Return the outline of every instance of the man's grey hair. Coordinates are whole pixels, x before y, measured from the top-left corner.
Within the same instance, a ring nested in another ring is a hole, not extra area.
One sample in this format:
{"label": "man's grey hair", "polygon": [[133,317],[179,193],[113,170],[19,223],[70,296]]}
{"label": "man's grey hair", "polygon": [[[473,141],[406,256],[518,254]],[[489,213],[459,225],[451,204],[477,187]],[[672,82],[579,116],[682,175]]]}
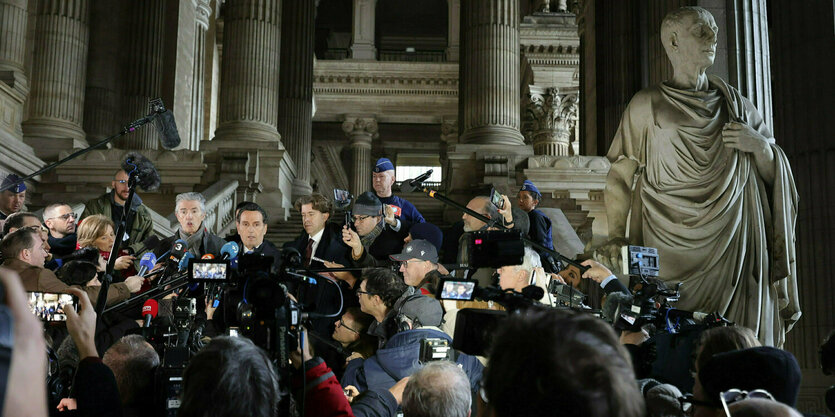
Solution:
{"label": "man's grey hair", "polygon": [[472,397],[470,383],[464,371],[455,363],[448,361],[433,361],[411,376],[404,390],[402,408],[406,417],[468,417],[471,407]]}
{"label": "man's grey hair", "polygon": [[501,221],[502,216],[499,212],[497,206],[493,205],[489,197],[485,196],[477,196],[473,199],[477,200],[483,204],[483,208],[479,213],[484,215],[488,217],[492,220],[497,220]]}
{"label": "man's grey hair", "polygon": [[205,214],[206,212],[206,200],[204,196],[200,193],[196,192],[187,192],[176,195],[175,211],[179,211],[180,203],[184,201],[197,201],[200,206],[201,212]]}
{"label": "man's grey hair", "polygon": [[524,253],[521,265],[516,265],[516,270],[524,270],[530,272],[535,268],[542,267],[541,259],[538,253],[530,246],[525,245],[524,249]]}

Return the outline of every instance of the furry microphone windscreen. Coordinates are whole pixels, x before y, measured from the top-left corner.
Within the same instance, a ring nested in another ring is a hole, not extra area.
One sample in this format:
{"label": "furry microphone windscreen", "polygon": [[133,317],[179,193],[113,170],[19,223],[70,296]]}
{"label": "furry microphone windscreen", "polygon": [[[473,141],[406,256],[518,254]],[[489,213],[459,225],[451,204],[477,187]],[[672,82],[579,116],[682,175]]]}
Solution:
{"label": "furry microphone windscreen", "polygon": [[137,183],[139,187],[146,191],[154,191],[158,189],[161,183],[160,175],[151,161],[141,154],[137,152],[129,152],[126,156],[121,166],[124,171],[130,175],[134,171],[137,176]]}

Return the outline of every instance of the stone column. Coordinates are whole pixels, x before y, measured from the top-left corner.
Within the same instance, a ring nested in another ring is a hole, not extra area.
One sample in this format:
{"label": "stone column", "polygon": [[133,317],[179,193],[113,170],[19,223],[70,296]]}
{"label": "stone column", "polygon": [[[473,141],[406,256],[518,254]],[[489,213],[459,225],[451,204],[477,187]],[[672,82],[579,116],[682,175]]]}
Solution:
{"label": "stone column", "polygon": [[519,69],[519,9],[518,0],[463,0],[461,4],[461,47],[459,107],[460,142],[466,144],[524,145],[520,130],[519,102],[520,98]]}
{"label": "stone column", "polygon": [[526,125],[525,134],[528,140],[533,146],[535,155],[566,156],[570,154],[570,139],[577,123],[579,107],[579,99],[577,93],[560,94],[558,88],[543,88],[536,86],[530,86],[530,91],[525,108],[526,116]]}
{"label": "stone column", "polygon": [[25,58],[27,15],[27,0],[0,0],[0,25],[2,36],[0,36],[0,80],[13,87],[28,92],[27,79],[24,68]]}
{"label": "stone column", "polygon": [[371,149],[372,140],[378,136],[378,126],[376,120],[373,116],[346,116],[342,125],[342,129],[350,139],[350,150],[352,163],[350,180],[351,192],[356,196],[371,189],[371,174],[372,170]]}
{"label": "stone column", "polygon": [[191,124],[187,146],[189,150],[198,151],[204,135],[204,103],[206,62],[205,53],[205,42],[206,32],[209,26],[209,20],[212,11],[208,0],[198,0],[195,10],[195,27],[193,71],[193,81],[191,95]]}
{"label": "stone column", "polygon": [[351,54],[353,59],[368,60],[376,60],[375,33],[376,0],[353,0],[353,13],[352,36]]}
{"label": "stone column", "polygon": [[461,26],[460,11],[460,4],[461,0],[448,0],[448,33],[447,35],[448,39],[446,53],[446,58],[448,62],[455,62],[459,61],[460,41],[460,30]]}
{"label": "stone column", "polygon": [[218,127],[215,133],[217,140],[250,140],[277,142],[281,139],[277,129],[277,108],[279,69],[280,29],[281,3],[265,0],[234,0],[227,2],[224,19],[223,57],[221,63],[221,86],[218,116]]}
{"label": "stone column", "polygon": [[[36,154],[42,158],[56,158],[60,150],[86,145],[85,134],[82,128],[88,45],[88,0],[42,0],[38,5],[36,12],[37,27],[35,31],[33,60],[31,74],[31,88],[28,107],[28,118],[23,124],[24,140],[36,150]],[[61,140],[61,144],[54,141]]]}
{"label": "stone column", "polygon": [[297,177],[293,180],[293,196],[309,195],[313,192],[310,183],[310,174],[313,104],[312,90],[315,20],[315,3],[311,1],[296,1],[288,0],[283,3],[283,16],[281,52],[281,72],[279,80],[278,127],[283,142],[295,164]]}
{"label": "stone column", "polygon": [[[123,124],[149,114],[149,101],[162,95],[163,64],[164,54],[165,12],[165,0],[147,0],[139,2],[128,2],[128,39],[124,62],[122,113]],[[117,141],[117,146],[126,149],[145,149],[154,150],[159,148],[159,135],[153,125],[146,125]],[[169,102],[165,105],[171,107],[173,103]]]}
{"label": "stone column", "polygon": [[93,1],[90,6],[90,38],[88,54],[83,127],[87,135],[87,140],[92,144],[120,131],[121,127],[135,118],[126,119],[121,108],[122,86],[126,78],[122,71],[123,47],[126,36],[125,31],[127,20],[125,9],[127,3],[120,1]]}

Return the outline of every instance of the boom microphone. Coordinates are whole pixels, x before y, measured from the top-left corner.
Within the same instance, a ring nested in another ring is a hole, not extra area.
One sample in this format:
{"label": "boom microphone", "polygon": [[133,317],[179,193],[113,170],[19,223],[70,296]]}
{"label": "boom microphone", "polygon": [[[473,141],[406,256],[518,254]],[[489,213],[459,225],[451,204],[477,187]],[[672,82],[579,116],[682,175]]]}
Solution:
{"label": "boom microphone", "polygon": [[157,301],[153,299],[149,299],[145,301],[142,307],[142,313],[144,321],[142,327],[146,328],[150,327],[150,324],[153,318],[157,317],[159,305]]}
{"label": "boom microphone", "polygon": [[158,132],[163,148],[170,150],[180,145],[181,141],[177,128],[173,113],[165,107],[160,97],[150,101],[151,112],[157,113],[154,122]]}
{"label": "boom microphone", "polygon": [[135,173],[137,179],[137,183],[139,187],[146,191],[154,191],[158,189],[161,183],[160,175],[151,161],[141,154],[137,152],[131,152],[126,155],[126,159],[122,162],[121,167],[128,175]]}
{"label": "boom microphone", "polygon": [[425,181],[430,177],[434,170],[430,169],[428,171],[413,179],[404,181],[400,187],[402,192],[411,192],[418,188],[421,184],[421,183]]}

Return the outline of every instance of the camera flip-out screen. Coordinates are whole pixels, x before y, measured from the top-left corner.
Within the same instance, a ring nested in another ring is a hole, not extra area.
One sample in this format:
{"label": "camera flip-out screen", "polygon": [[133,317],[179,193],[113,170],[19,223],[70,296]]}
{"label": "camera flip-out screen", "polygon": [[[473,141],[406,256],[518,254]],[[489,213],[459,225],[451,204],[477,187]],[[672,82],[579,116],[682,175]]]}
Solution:
{"label": "camera flip-out screen", "polygon": [[229,260],[211,259],[191,259],[189,265],[189,281],[196,282],[208,282],[221,283],[229,281],[231,277],[229,267],[230,263]]}

